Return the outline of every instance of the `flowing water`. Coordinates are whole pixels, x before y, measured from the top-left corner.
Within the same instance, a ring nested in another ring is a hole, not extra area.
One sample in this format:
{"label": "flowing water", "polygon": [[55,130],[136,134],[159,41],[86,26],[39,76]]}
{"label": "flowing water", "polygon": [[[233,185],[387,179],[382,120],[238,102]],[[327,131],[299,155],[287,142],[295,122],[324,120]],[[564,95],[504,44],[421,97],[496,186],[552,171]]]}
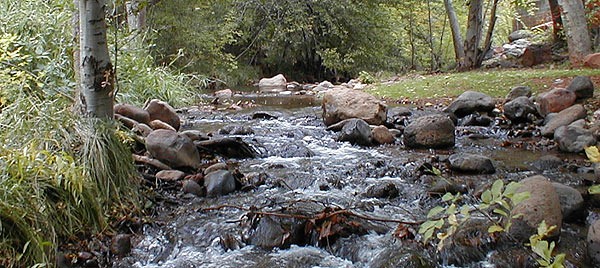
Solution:
{"label": "flowing water", "polygon": [[[463,183],[470,191],[497,179],[516,180],[542,173],[553,180],[580,187],[584,180],[592,176],[563,169],[535,170],[530,163],[547,153],[501,146],[507,140],[509,130],[498,127],[459,127],[457,131],[457,145],[450,150],[409,150],[399,144],[370,147],[359,147],[335,140],[336,134],[326,130],[322,122],[319,102],[314,96],[287,96],[263,95],[251,93],[233,101],[253,101],[261,106],[239,111],[224,111],[202,112],[193,109],[184,114],[185,129],[196,129],[209,133],[216,133],[224,125],[237,124],[251,127],[255,134],[241,137],[263,152],[260,158],[230,161],[244,174],[255,172],[267,177],[264,184],[250,191],[240,191],[216,198],[193,198],[179,194],[179,205],[162,208],[136,239],[131,255],[115,262],[114,267],[354,267],[444,267],[444,261],[438,258],[434,247],[422,247],[419,243],[395,238],[392,233],[398,224],[373,222],[370,230],[362,234],[351,234],[326,244],[306,243],[302,245],[292,245],[288,248],[267,250],[241,242],[248,229],[237,220],[248,212],[232,208],[207,211],[202,209],[226,204],[248,208],[253,206],[265,211],[281,211],[288,206],[300,204],[317,212],[327,207],[350,209],[356,213],[374,218],[414,221],[423,220],[428,210],[440,202],[438,197],[431,197],[427,192],[435,177],[420,174],[419,167],[425,162],[431,162],[455,152],[471,152],[489,156],[494,162],[497,172],[491,175],[445,175]],[[569,251],[570,259],[579,266],[586,267],[581,261],[585,231],[582,224],[568,224],[563,227],[561,248]],[[369,186],[392,182],[400,192],[397,198],[372,198],[362,195]],[[500,267],[490,263],[491,251],[487,258],[468,264],[469,267]],[[250,119],[257,110],[275,115],[276,119]],[[577,164],[583,160],[581,156],[559,155]],[[472,139],[467,136],[471,133],[489,136],[489,139]],[[223,247],[221,240],[229,237],[235,246]],[[430,112],[413,110],[416,115]],[[397,107],[391,107],[390,115]]]}

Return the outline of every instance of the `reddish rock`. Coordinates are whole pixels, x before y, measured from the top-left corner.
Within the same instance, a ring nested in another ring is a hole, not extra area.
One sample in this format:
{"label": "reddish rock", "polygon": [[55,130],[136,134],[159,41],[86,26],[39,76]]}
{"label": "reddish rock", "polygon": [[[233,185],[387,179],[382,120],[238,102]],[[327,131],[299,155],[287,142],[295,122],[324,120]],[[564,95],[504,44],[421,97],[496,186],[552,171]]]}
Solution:
{"label": "reddish rock", "polygon": [[154,120],[149,123],[149,125],[150,127],[155,130],[160,129],[164,129],[168,130],[177,131],[172,126],[160,120]]}
{"label": "reddish rock", "polygon": [[545,116],[551,113],[556,113],[561,111],[567,108],[572,106],[575,102],[577,97],[575,93],[571,91],[567,90],[563,88],[556,88],[542,95],[539,99],[540,109],[540,113]]}
{"label": "reddish rock", "polygon": [[584,60],[584,67],[596,69],[600,68],[600,53],[593,53],[595,54],[590,54],[585,57]]}
{"label": "reddish rock", "polygon": [[371,95],[365,92],[346,89],[332,89],[327,91],[324,95],[322,103],[323,117],[325,125],[329,126],[346,119],[357,118],[362,119],[369,124],[376,125],[381,125],[387,120],[387,107],[382,101]]}
{"label": "reddish rock", "polygon": [[550,46],[546,45],[532,45],[527,47],[521,57],[520,56],[521,65],[528,67],[551,61],[552,59],[552,51]]}
{"label": "reddish rock", "polygon": [[375,127],[372,131],[372,137],[375,142],[379,144],[393,144],[395,141],[394,135],[390,132],[388,128],[382,125]]}
{"label": "reddish rock", "polygon": [[157,99],[152,99],[148,104],[145,109],[149,113],[150,117],[150,121],[157,120],[163,121],[171,126],[176,130],[179,130],[180,126],[180,119],[175,110],[175,109],[165,102]]}
{"label": "reddish rock", "polygon": [[185,173],[181,171],[177,170],[161,170],[156,174],[156,178],[161,180],[168,181],[177,181],[182,179],[185,177]]}
{"label": "reddish rock", "polygon": [[118,104],[114,106],[114,112],[121,115],[134,120],[141,123],[148,124],[150,121],[150,117],[149,113],[145,110],[141,108],[128,104]]}

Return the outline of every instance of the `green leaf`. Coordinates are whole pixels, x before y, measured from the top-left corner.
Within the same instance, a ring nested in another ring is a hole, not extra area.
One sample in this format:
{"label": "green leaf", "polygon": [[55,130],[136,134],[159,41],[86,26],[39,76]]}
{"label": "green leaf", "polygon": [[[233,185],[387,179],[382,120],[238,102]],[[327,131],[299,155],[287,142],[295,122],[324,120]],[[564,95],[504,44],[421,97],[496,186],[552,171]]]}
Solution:
{"label": "green leaf", "polygon": [[511,198],[510,197],[512,203],[515,205],[517,205],[524,201],[525,200],[531,197],[531,194],[528,192],[522,192],[514,194]]}
{"label": "green leaf", "polygon": [[504,185],[504,183],[503,181],[499,179],[494,182],[491,189],[491,193],[494,201],[495,200],[498,199],[502,194],[502,189]]}
{"label": "green leaf", "polygon": [[508,213],[503,210],[499,208],[497,208],[492,211],[495,213],[501,215],[505,217],[508,217]]}
{"label": "green leaf", "polygon": [[425,233],[423,237],[425,242],[429,240],[433,235],[434,229],[432,229],[434,228],[430,229],[427,231]]}
{"label": "green leaf", "polygon": [[594,185],[590,187],[588,189],[589,194],[600,194],[600,185]]}
{"label": "green leaf", "polygon": [[492,199],[492,195],[490,190],[486,190],[486,192],[485,190],[481,196],[483,202],[487,204],[491,203]]}
{"label": "green leaf", "polygon": [[484,210],[488,209],[490,205],[489,204],[482,203],[481,205],[480,203],[478,207],[480,210]]}
{"label": "green leaf", "polygon": [[463,205],[461,208],[460,214],[464,216],[466,216],[470,214],[470,212],[469,214],[470,209],[468,205]]}
{"label": "green leaf", "polygon": [[445,210],[445,208],[440,206],[436,206],[429,211],[427,215],[427,218],[431,218],[437,215],[443,211]]}
{"label": "green leaf", "polygon": [[510,182],[506,187],[504,191],[503,195],[509,197],[513,195],[520,185],[519,183],[514,182]]}
{"label": "green leaf", "polygon": [[493,225],[488,228],[488,233],[503,232],[504,230],[504,228],[498,225]]}
{"label": "green leaf", "polygon": [[443,220],[445,219],[441,219],[437,221],[436,220],[435,228],[440,229],[443,227],[445,221]]}
{"label": "green leaf", "polygon": [[427,221],[422,224],[421,224],[419,229],[418,232],[419,234],[423,234],[424,233],[428,230],[432,228],[433,228],[436,223],[436,221]]}
{"label": "green leaf", "polygon": [[553,265],[555,265],[555,267],[560,268],[564,267],[563,265],[564,259],[565,261],[566,254],[562,253],[563,254],[559,254],[554,257]]}
{"label": "green leaf", "polygon": [[595,146],[588,146],[590,147],[585,147],[585,152],[588,158],[592,163],[596,163],[600,162],[600,153],[597,147]]}
{"label": "green leaf", "polygon": [[456,210],[456,206],[455,204],[451,204],[446,210],[446,214],[449,215],[451,215],[455,214]]}
{"label": "green leaf", "polygon": [[447,202],[445,201],[449,201],[453,199],[454,199],[454,195],[453,194],[448,192],[449,193],[447,193],[442,197],[442,201]]}

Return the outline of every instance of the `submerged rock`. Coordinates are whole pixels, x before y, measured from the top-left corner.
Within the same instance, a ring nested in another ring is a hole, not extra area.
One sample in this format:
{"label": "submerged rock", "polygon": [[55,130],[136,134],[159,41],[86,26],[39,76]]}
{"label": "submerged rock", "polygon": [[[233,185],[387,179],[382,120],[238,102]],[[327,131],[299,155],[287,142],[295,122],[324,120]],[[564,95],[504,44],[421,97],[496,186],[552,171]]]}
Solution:
{"label": "submerged rock", "polygon": [[250,127],[242,125],[232,124],[233,125],[229,125],[225,126],[219,130],[219,134],[224,135],[247,135],[254,134],[254,130]]}
{"label": "submerged rock", "polygon": [[480,155],[471,154],[465,153],[457,153],[459,154],[454,154],[449,157],[450,168],[454,170],[464,172],[471,173],[490,174],[495,172],[494,166],[491,160],[487,157]]}
{"label": "submerged rock", "polygon": [[579,99],[584,99],[593,97],[594,93],[594,85],[592,81],[589,77],[583,76],[576,76],[571,82],[567,88],[567,90],[574,92],[578,100]]}
{"label": "submerged rock", "polygon": [[246,239],[248,243],[268,250],[275,248],[287,248],[298,239],[300,228],[293,228],[294,226],[284,224],[270,216],[260,217],[256,225],[251,229],[247,239]]}
{"label": "submerged rock", "polygon": [[170,130],[159,129],[152,132],[146,138],[146,148],[153,157],[173,167],[188,167],[197,168],[200,163],[200,155],[193,142],[186,136]]}
{"label": "submerged rock", "polygon": [[236,190],[236,181],[233,175],[229,171],[225,170],[217,170],[206,175],[204,179],[204,185],[206,188],[206,197],[215,197],[228,194]]}
{"label": "submerged rock", "polygon": [[541,134],[544,136],[553,136],[556,129],[560,128],[559,127],[568,125],[575,121],[586,117],[586,111],[582,105],[578,104],[561,111],[550,119],[541,130]]}
{"label": "submerged rock", "polygon": [[495,103],[493,99],[489,96],[485,94],[480,92],[471,91],[467,91],[462,94],[447,107],[444,111],[445,112],[451,113],[458,117],[463,117],[474,112],[490,112],[495,108]]}
{"label": "submerged rock", "polygon": [[391,182],[387,181],[389,182],[379,182],[373,185],[369,186],[366,190],[362,195],[365,197],[372,198],[394,198],[398,196],[399,192],[395,184]]}
{"label": "submerged rock", "polygon": [[564,164],[562,160],[558,157],[554,155],[545,155],[536,160],[532,163],[533,167],[541,171],[552,169],[555,169],[560,167]]}
{"label": "submerged rock", "polygon": [[431,115],[418,118],[405,128],[403,141],[405,145],[410,148],[442,148],[455,146],[455,127],[452,121],[447,116],[438,114],[439,115]]}
{"label": "submerged rock", "polygon": [[351,143],[364,146],[368,146],[372,145],[372,133],[370,128],[368,124],[364,120],[360,119],[351,119],[346,123],[342,129],[338,138],[338,141],[347,141]]}
{"label": "submerged rock", "polygon": [[381,101],[375,97],[365,92],[346,89],[332,89],[327,91],[324,95],[322,103],[323,118],[325,125],[329,126],[346,119],[357,118],[362,119],[369,124],[376,125],[382,125],[387,119],[387,106]]}
{"label": "submerged rock", "polygon": [[157,99],[152,99],[147,105],[145,109],[150,115],[150,121],[155,120],[159,120],[164,122],[172,126],[175,130],[179,130],[181,124],[180,119],[175,110],[175,109],[165,102]]}

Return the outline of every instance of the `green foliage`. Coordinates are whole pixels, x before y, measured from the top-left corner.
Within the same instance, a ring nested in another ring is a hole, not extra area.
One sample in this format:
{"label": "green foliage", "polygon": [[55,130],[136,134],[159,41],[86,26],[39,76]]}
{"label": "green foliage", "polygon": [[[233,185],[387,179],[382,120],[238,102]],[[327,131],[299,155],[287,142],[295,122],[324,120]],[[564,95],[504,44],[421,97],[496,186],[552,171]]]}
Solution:
{"label": "green foliage", "polygon": [[537,234],[532,235],[529,239],[529,245],[533,252],[541,258],[536,260],[542,268],[564,268],[563,264],[566,254],[559,254],[553,257],[552,254],[554,250],[555,246],[555,242],[548,243],[548,241],[542,240],[547,236],[555,229],[558,227],[552,226],[548,227],[545,221],[541,222],[537,229]]}
{"label": "green foliage", "polygon": [[[599,163],[600,161],[600,153],[597,147],[598,146],[587,146],[589,147],[585,147],[585,151],[586,155],[590,161],[591,162],[595,164]],[[600,194],[600,185],[594,185],[590,187],[588,189],[589,194]]]}
{"label": "green foliage", "polygon": [[478,204],[478,208],[481,212],[492,208],[492,215],[498,215],[502,217],[507,221],[503,224],[497,222],[488,228],[488,232],[492,233],[497,232],[508,232],[512,224],[512,219],[520,217],[522,215],[511,215],[511,211],[513,206],[517,205],[530,197],[530,193],[526,192],[514,193],[519,186],[519,184],[515,182],[510,183],[504,187],[504,182],[501,180],[496,180],[493,184],[491,188],[483,192],[481,196],[482,203]]}
{"label": "green foliage", "polygon": [[358,80],[365,84],[372,84],[376,82],[376,78],[371,74],[370,73],[365,71],[360,71],[362,72],[359,72]]}
{"label": "green foliage", "polygon": [[[465,204],[459,208],[457,204],[461,197],[460,194],[454,195],[450,193],[446,193],[442,198],[442,201],[448,203],[449,205],[445,207],[439,206],[432,208],[427,215],[428,220],[421,225],[417,233],[422,234],[424,243],[433,238],[439,239],[438,244],[438,251],[443,248],[445,240],[457,231],[461,224],[467,221],[471,216],[471,210],[470,206]],[[444,232],[437,232],[442,230],[444,228]]]}

